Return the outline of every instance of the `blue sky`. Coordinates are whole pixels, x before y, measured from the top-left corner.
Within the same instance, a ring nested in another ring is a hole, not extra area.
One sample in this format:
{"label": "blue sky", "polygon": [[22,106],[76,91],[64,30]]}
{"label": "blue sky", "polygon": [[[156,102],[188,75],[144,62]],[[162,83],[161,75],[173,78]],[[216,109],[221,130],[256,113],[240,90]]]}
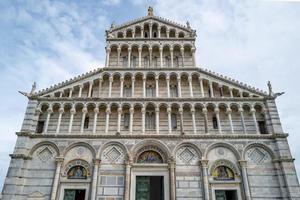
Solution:
{"label": "blue sky", "polygon": [[212,70],[259,88],[266,90],[266,83],[270,79],[276,92],[286,91],[286,94],[276,99],[284,131],[290,134],[289,141],[298,171],[300,170],[300,149],[296,147],[300,139],[299,115],[300,111],[300,93],[297,84],[300,71],[299,65],[300,39],[300,2],[290,1],[251,0],[247,1],[233,0],[155,0],[151,1],[139,0],[97,0],[83,1],[75,0],[71,1],[33,0],[1,0],[0,5],[0,89],[1,93],[0,122],[1,137],[0,144],[0,188],[2,187],[10,159],[8,155],[12,153],[16,139],[15,132],[19,131],[24,115],[27,102],[26,98],[18,94],[18,90],[29,91],[33,82],[36,81],[40,90],[46,87],[99,67],[103,67],[105,55],[104,50],[105,45],[104,32],[113,21],[117,24],[145,15],[148,5],[154,6],[154,14],[185,24],[188,19],[193,28],[197,30],[197,62],[198,66]]}

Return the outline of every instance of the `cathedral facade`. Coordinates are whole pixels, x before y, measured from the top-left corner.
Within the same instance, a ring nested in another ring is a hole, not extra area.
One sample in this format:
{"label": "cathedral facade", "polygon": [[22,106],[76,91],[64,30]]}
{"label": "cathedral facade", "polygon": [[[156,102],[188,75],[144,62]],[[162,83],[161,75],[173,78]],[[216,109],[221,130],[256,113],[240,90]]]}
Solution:
{"label": "cathedral facade", "polygon": [[182,25],[154,15],[151,6],[146,16],[118,26],[113,24],[106,33],[106,66],[84,74],[37,92],[33,89],[30,93],[23,93],[29,100],[22,128],[16,133],[18,137],[7,174],[2,193],[2,200],[176,200],[249,200],[300,199],[300,192],[298,180],[287,140],[288,135],[282,129],[275,102],[278,93],[274,93],[269,83],[269,92],[264,92],[245,84],[196,66],[195,47],[196,32],[188,24]]}

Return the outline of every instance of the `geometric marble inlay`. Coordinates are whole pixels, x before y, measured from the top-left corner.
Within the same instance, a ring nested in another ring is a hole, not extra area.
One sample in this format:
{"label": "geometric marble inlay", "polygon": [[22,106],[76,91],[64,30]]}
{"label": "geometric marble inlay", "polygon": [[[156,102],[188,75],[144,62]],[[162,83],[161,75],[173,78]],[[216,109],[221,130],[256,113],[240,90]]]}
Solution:
{"label": "geometric marble inlay", "polygon": [[256,148],[254,148],[253,151],[250,152],[248,156],[249,156],[249,157],[253,163],[260,164],[264,161],[267,156],[267,155],[263,153],[260,149]]}
{"label": "geometric marble inlay", "polygon": [[119,149],[118,151],[114,146],[113,149],[112,147],[106,155],[107,158],[112,162],[114,162],[122,155],[120,151],[119,153]]}
{"label": "geometric marble inlay", "polygon": [[47,147],[46,147],[38,153],[38,156],[40,159],[41,160],[44,162],[46,162],[50,159],[52,158],[53,154],[51,150]]}
{"label": "geometric marble inlay", "polygon": [[186,148],[179,154],[181,155],[179,155],[181,159],[185,161],[185,163],[189,163],[194,157],[195,155],[187,148]]}

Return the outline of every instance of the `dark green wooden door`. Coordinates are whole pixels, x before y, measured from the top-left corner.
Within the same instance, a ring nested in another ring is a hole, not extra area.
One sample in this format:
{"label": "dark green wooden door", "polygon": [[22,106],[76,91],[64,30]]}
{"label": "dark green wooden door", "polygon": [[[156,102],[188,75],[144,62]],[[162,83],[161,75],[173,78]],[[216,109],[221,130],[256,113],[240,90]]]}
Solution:
{"label": "dark green wooden door", "polygon": [[217,190],[215,191],[216,199],[217,200],[227,200],[226,197],[226,192],[221,190]]}
{"label": "dark green wooden door", "polygon": [[142,176],[137,176],[136,179],[136,200],[150,200],[150,177]]}

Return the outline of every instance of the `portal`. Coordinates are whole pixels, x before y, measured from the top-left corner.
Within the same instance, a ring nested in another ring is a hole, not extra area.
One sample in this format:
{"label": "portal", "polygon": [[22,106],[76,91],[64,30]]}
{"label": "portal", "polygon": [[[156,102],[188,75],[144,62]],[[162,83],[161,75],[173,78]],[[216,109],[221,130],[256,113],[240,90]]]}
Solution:
{"label": "portal", "polygon": [[87,192],[83,189],[65,189],[64,192],[64,200],[85,200],[85,192]]}
{"label": "portal", "polygon": [[216,200],[237,200],[238,198],[237,199],[237,194],[236,190],[216,190],[215,192]]}
{"label": "portal", "polygon": [[164,177],[162,176],[136,176],[136,200],[164,200],[164,188],[163,183]]}

